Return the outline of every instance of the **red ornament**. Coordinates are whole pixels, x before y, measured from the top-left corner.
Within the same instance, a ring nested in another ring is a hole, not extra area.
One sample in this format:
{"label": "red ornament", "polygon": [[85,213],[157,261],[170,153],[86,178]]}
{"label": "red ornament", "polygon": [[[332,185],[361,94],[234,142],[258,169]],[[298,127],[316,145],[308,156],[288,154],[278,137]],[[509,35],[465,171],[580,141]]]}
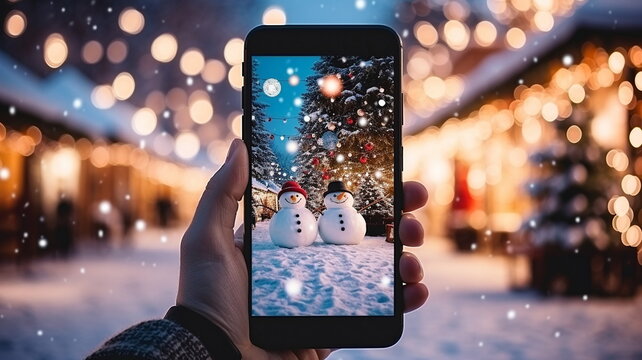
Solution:
{"label": "red ornament", "polygon": [[306,138],[310,139],[311,137],[312,139],[312,134],[306,134]]}
{"label": "red ornament", "polygon": [[328,156],[330,157],[334,157],[335,155],[335,151],[331,150],[330,152],[329,150]]}
{"label": "red ornament", "polygon": [[372,151],[374,148],[374,144],[371,142],[367,142],[369,143],[364,144],[364,149],[368,152]]}
{"label": "red ornament", "polygon": [[270,139],[273,140],[274,139],[274,135],[272,134],[270,134]]}
{"label": "red ornament", "polygon": [[362,155],[359,160],[361,162],[359,163],[366,164],[368,160],[368,158],[364,155]]}
{"label": "red ornament", "polygon": [[324,170],[322,174],[322,178],[323,180],[327,180],[330,179],[330,175],[329,174],[327,171],[328,170]]}
{"label": "red ornament", "polygon": [[350,116],[349,118],[347,118],[346,122],[349,126],[350,125],[354,124],[354,118],[353,120]]}
{"label": "red ornament", "polygon": [[316,157],[315,157],[311,160],[311,164],[315,166],[319,164],[320,162],[318,158]]}
{"label": "red ornament", "polygon": [[354,76],[353,73],[349,72],[351,73],[348,73],[348,76],[351,80]]}

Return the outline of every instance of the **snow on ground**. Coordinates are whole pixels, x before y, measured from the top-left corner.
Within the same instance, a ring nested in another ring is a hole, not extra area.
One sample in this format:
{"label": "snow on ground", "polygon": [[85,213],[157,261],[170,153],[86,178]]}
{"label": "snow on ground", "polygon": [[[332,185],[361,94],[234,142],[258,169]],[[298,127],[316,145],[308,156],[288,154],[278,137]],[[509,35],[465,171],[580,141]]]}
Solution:
{"label": "snow on ground", "polygon": [[[431,294],[428,304],[405,317],[405,332],[399,344],[387,349],[340,350],[331,355],[330,360],[393,359],[546,359],[642,359],[642,323],[639,319],[642,308],[642,296],[632,299],[544,299],[529,293],[512,293],[507,290],[507,268],[505,259],[476,254],[453,254],[442,239],[427,239],[426,245],[416,252],[424,265]],[[174,300],[178,281],[178,245],[182,230],[162,231],[153,229],[140,233],[133,249],[104,252],[84,251],[68,262],[47,260],[35,264],[27,277],[6,266],[0,267],[0,359],[42,359],[61,360],[81,358],[113,334],[139,321],[161,317]]]}
{"label": "snow on ground", "polygon": [[359,245],[329,245],[324,243],[319,236],[311,246],[288,249],[275,246],[270,239],[268,228],[269,222],[258,222],[253,232],[253,311],[254,315],[277,316],[300,315],[330,315],[335,316],[358,315],[390,315],[394,314],[393,293],[393,259],[394,245],[385,242],[384,237],[366,237]]}

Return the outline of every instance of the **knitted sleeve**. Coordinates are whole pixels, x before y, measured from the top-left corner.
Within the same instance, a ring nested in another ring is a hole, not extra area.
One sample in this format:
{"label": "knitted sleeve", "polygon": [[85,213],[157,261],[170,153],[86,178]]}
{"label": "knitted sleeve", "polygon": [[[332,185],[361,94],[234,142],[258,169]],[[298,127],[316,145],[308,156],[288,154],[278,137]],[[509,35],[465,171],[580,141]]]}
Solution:
{"label": "knitted sleeve", "polygon": [[163,319],[146,321],[131,327],[111,338],[92,354],[88,356],[86,360],[120,359],[127,360],[149,360],[153,359],[164,360],[184,359],[207,360],[212,360],[208,352],[199,339],[188,331],[172,321]]}

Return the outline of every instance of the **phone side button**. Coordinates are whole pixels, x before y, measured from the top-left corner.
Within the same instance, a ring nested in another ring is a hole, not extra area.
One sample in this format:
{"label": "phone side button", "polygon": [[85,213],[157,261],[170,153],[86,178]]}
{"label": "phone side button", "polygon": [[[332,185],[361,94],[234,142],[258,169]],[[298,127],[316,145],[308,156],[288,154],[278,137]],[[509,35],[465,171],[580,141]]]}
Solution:
{"label": "phone side button", "polygon": [[245,94],[245,89],[243,85],[241,88],[241,109],[244,110],[245,108],[245,99],[246,95]]}
{"label": "phone side button", "polygon": [[402,127],[404,124],[404,94],[403,91],[400,95],[400,103],[401,107],[400,111],[401,123]]}
{"label": "phone side button", "polygon": [[401,146],[400,157],[400,164],[401,170],[403,173],[404,163],[404,159],[403,155],[404,153],[403,149],[404,151],[403,145]]}

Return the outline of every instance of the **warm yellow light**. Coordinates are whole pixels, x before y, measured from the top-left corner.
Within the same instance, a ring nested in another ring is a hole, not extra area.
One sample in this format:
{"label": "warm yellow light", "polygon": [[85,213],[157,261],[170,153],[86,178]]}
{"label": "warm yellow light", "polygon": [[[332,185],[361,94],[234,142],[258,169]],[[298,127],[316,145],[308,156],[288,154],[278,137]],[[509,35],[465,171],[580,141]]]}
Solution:
{"label": "warm yellow light", "polygon": [[624,215],[615,215],[612,221],[612,225],[615,230],[623,233],[627,231],[631,224],[631,220],[626,214]]}
{"label": "warm yellow light", "polygon": [[129,98],[133,93],[135,89],[135,81],[132,75],[126,72],[122,72],[117,75],[114,80],[112,84],[113,93],[115,98],[119,100],[125,100]]}
{"label": "warm yellow light", "polygon": [[121,30],[127,33],[134,35],[139,33],[142,31],[145,22],[143,14],[137,10],[130,7],[126,8],[120,13],[118,23]]}
{"label": "warm yellow light", "polygon": [[510,2],[516,10],[524,12],[529,10],[530,6],[530,1],[528,0],[510,0]]}
{"label": "warm yellow light", "polygon": [[244,42],[241,38],[231,38],[227,43],[224,48],[224,57],[226,61],[229,65],[236,65],[241,64],[243,60]]}
{"label": "warm yellow light", "polygon": [[540,31],[547,32],[553,28],[554,24],[554,19],[551,13],[547,11],[537,11],[534,16],[533,20],[536,26]]}
{"label": "warm yellow light", "polygon": [[175,151],[176,155],[183,159],[188,160],[194,158],[198,153],[200,149],[200,142],[198,138],[194,133],[190,132],[184,132],[179,134],[176,138],[175,143]]}
{"label": "warm yellow light", "polygon": [[232,132],[236,137],[240,137],[242,134],[242,113],[238,113],[233,116],[230,126]]}
{"label": "warm yellow light", "polygon": [[469,42],[470,33],[468,27],[463,23],[457,20],[449,20],[444,26],[444,35],[446,42],[450,48],[456,51],[460,51],[464,50],[467,46]]}
{"label": "warm yellow light", "polygon": [[640,127],[636,127],[631,130],[631,131],[629,135],[629,140],[631,144],[634,148],[639,148],[642,144],[642,130]]}
{"label": "warm yellow light", "polygon": [[582,102],[585,98],[585,91],[583,86],[579,84],[574,84],[569,87],[568,92],[569,99],[574,103],[578,104]]}
{"label": "warm yellow light", "polygon": [[276,6],[272,6],[267,8],[264,12],[262,18],[262,23],[265,25],[286,25],[286,14],[282,8]]}
{"label": "warm yellow light", "polygon": [[135,133],[139,135],[144,136],[151,134],[155,129],[157,124],[157,120],[156,115],[152,109],[148,108],[142,108],[135,112],[132,118],[132,127]]}
{"label": "warm yellow light", "polygon": [[596,77],[599,86],[603,87],[607,87],[611,86],[614,81],[614,75],[612,71],[605,67],[598,70]]}
{"label": "warm yellow light", "polygon": [[177,111],[186,106],[188,97],[186,91],[181,88],[172,88],[167,94],[165,101],[168,107],[173,110]]}
{"label": "warm yellow light", "polygon": [[210,101],[206,99],[199,99],[190,104],[189,110],[190,116],[195,123],[200,124],[204,124],[208,122],[212,118],[213,114],[213,107]]}
{"label": "warm yellow light", "polygon": [[576,125],[573,125],[568,128],[566,132],[566,136],[569,142],[573,143],[577,143],[581,140],[582,136],[582,131],[580,127]]}
{"label": "warm yellow light", "polygon": [[642,91],[642,71],[638,71],[635,77],[635,82],[636,88],[641,91]]}
{"label": "warm yellow light", "polygon": [[523,104],[523,108],[525,113],[531,116],[535,116],[539,114],[542,108],[542,103],[540,99],[538,97],[534,96],[529,96],[524,100]]}
{"label": "warm yellow light", "polygon": [[437,100],[443,98],[445,95],[446,89],[446,85],[444,81],[440,78],[436,76],[429,76],[423,83],[423,88],[425,93],[429,98]]}
{"label": "warm yellow light", "polygon": [[618,73],[622,72],[623,69],[625,64],[625,58],[623,54],[617,51],[611,54],[608,59],[608,63],[609,67],[613,73]]}
{"label": "warm yellow light", "polygon": [[112,107],[116,101],[113,94],[111,85],[99,85],[94,88],[91,94],[91,99],[92,103],[96,108],[101,109],[107,109]]}
{"label": "warm yellow light", "polygon": [[319,85],[321,93],[325,96],[329,98],[333,98],[339,95],[343,89],[343,84],[340,78],[335,75],[327,75],[319,81]]}
{"label": "warm yellow light", "polygon": [[225,64],[221,61],[215,59],[207,60],[201,73],[201,77],[202,77],[204,81],[214,84],[219,83],[225,79],[226,75],[226,71]]}
{"label": "warm yellow light", "polygon": [[558,118],[559,114],[559,110],[557,106],[554,102],[546,102],[542,107],[541,112],[542,116],[546,121],[550,122],[554,121]]}
{"label": "warm yellow light", "polygon": [[57,68],[61,66],[65,61],[68,55],[68,50],[67,45],[64,39],[61,35],[57,33],[53,33],[47,37],[44,46],[44,58],[45,62],[49,67],[53,68]]}
{"label": "warm yellow light", "polygon": [[166,63],[172,61],[176,55],[178,47],[177,41],[173,34],[165,33],[158,36],[152,43],[151,47],[151,51],[152,57],[156,60],[160,62]]}
{"label": "warm yellow light", "polygon": [[627,212],[628,212],[630,207],[628,199],[624,196],[620,196],[615,199],[614,205],[614,209],[615,213],[619,216],[626,216]]}
{"label": "warm yellow light", "polygon": [[543,11],[549,11],[553,10],[554,2],[554,0],[533,0],[533,4],[535,8],[535,9]]}
{"label": "warm yellow light", "polygon": [[633,225],[628,229],[624,235],[624,238],[628,244],[624,244],[632,247],[636,247],[642,243],[642,229],[637,225]]}
{"label": "warm yellow light", "polygon": [[532,118],[528,117],[530,118],[525,119],[522,125],[522,136],[526,142],[531,144],[535,143],[540,140],[542,130],[540,123],[537,119]]}
{"label": "warm yellow light", "polygon": [[497,30],[493,23],[484,20],[477,24],[474,33],[474,38],[477,43],[481,46],[486,47],[492,45],[496,39],[497,35]]}
{"label": "warm yellow light", "polygon": [[109,61],[115,64],[121,63],[126,57],[128,52],[127,44],[121,40],[116,40],[109,44],[107,51],[107,57]]}
{"label": "warm yellow light", "polygon": [[425,47],[431,47],[437,43],[438,39],[438,33],[436,29],[429,23],[425,21],[420,21],[415,24],[414,29],[414,34],[419,43]]}
{"label": "warm yellow light", "polygon": [[23,12],[16,10],[12,10],[14,11],[10,11],[6,17],[5,24],[5,30],[6,34],[10,37],[15,38],[21,35],[24,31],[26,29],[27,21],[25,14]]}
{"label": "warm yellow light", "polygon": [[627,170],[629,164],[629,160],[627,155],[623,152],[622,151],[618,151],[613,155],[612,162],[612,167],[617,170],[619,171],[623,171]]}
{"label": "warm yellow light", "polygon": [[642,49],[640,46],[634,45],[629,51],[629,56],[631,61],[633,65],[639,68],[642,67]]}
{"label": "warm yellow light", "polygon": [[446,98],[451,99],[455,99],[459,97],[462,93],[464,89],[464,82],[462,78],[456,75],[447,77],[444,82],[445,88],[445,94]]}
{"label": "warm yellow light", "polygon": [[240,64],[236,64],[238,65],[233,65],[230,69],[228,73],[228,80],[233,89],[240,91],[243,84],[242,69]]}
{"label": "warm yellow light", "polygon": [[183,53],[180,60],[180,69],[185,75],[192,76],[199,74],[202,70],[205,64],[205,60],[202,52],[198,49],[194,48],[190,48]]}
{"label": "warm yellow light", "polygon": [[421,56],[418,54],[414,54],[410,59],[407,64],[406,68],[408,74],[412,79],[421,80],[428,76],[431,71],[431,64],[425,56]]}
{"label": "warm yellow light", "polygon": [[90,161],[95,167],[100,168],[107,166],[109,163],[109,151],[106,146],[96,146],[93,150],[90,156]]}
{"label": "warm yellow light", "polygon": [[523,47],[526,42],[526,36],[523,30],[517,27],[513,27],[507,31],[506,36],[506,41],[509,46],[514,49],[518,49]]}
{"label": "warm yellow light", "polygon": [[93,40],[88,42],[83,46],[82,53],[82,57],[85,62],[89,64],[94,64],[98,62],[102,58],[103,54],[103,46],[97,41]]}
{"label": "warm yellow light", "polygon": [[634,91],[633,87],[631,83],[627,81],[623,81],[619,86],[618,89],[618,98],[621,104],[626,106],[627,105],[633,100],[634,92]]}
{"label": "warm yellow light", "polygon": [[636,175],[627,174],[622,178],[621,185],[622,189],[625,194],[633,196],[637,195],[640,191],[642,185],[640,180]]}

